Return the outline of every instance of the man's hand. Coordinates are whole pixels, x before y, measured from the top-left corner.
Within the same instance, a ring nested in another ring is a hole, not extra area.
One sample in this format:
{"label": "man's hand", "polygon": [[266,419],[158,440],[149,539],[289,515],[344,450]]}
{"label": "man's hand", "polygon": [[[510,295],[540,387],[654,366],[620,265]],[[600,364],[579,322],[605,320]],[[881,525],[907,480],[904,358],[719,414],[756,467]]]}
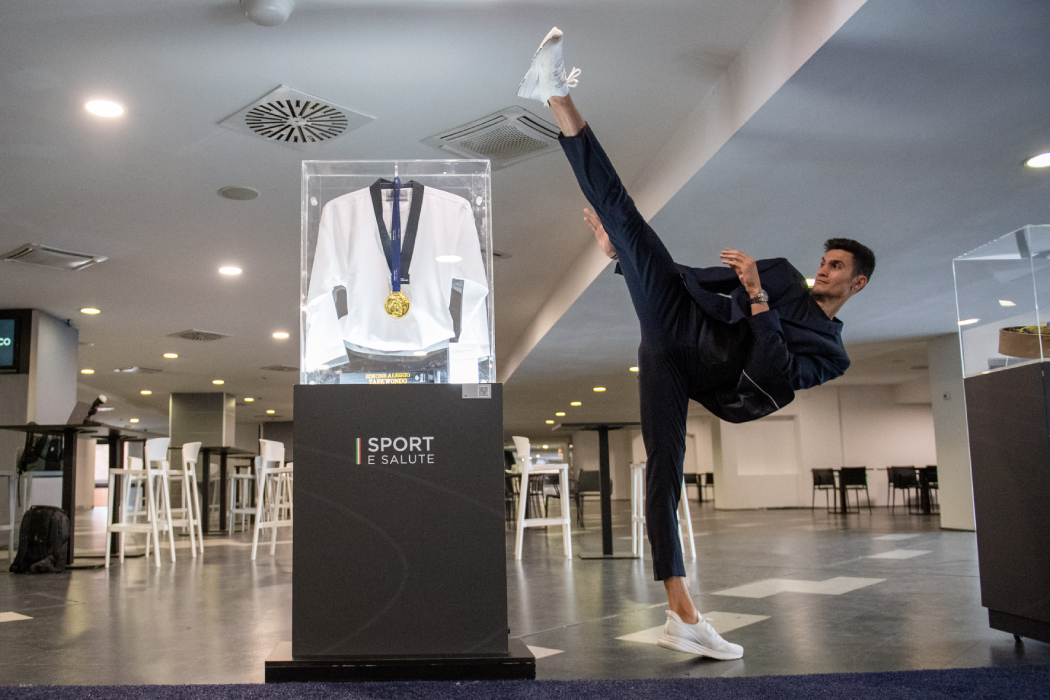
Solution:
{"label": "man's hand", "polygon": [[612,258],[616,257],[616,252],[599,218],[590,210],[585,208],[584,211],[584,219],[591,228],[594,233],[597,242],[600,248],[607,257]]}
{"label": "man's hand", "polygon": [[737,275],[741,283],[751,297],[757,296],[762,291],[756,261],[749,256],[739,251],[727,248],[723,250],[720,256],[722,262],[729,266]]}

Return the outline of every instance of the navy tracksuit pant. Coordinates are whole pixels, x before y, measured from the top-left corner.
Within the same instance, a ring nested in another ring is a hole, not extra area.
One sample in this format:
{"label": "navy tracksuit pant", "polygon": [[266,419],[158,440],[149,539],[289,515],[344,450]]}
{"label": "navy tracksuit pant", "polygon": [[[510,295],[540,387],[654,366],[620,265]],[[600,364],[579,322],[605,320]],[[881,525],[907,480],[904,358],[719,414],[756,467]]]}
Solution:
{"label": "navy tracksuit pant", "polygon": [[588,125],[575,137],[558,137],[584,193],[611,239],[641,327],[639,358],[640,408],[643,438],[647,456],[646,487],[646,527],[653,554],[654,577],[658,580],[685,575],[677,518],[677,512],[682,486],[688,400],[696,392],[736,384],[750,348],[750,331],[746,324],[725,324],[705,314],[689,294],[669,252],[636,208]]}

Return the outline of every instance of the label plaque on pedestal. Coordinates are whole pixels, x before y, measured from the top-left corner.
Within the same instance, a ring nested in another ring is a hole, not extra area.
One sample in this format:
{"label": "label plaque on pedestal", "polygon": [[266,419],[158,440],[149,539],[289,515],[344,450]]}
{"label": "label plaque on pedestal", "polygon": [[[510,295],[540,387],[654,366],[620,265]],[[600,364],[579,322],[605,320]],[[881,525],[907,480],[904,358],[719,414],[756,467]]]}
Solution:
{"label": "label plaque on pedestal", "polygon": [[295,496],[292,656],[296,659],[328,659],[353,657],[506,656],[508,651],[501,384],[487,385],[491,398],[467,398],[462,385],[302,385],[295,387]]}

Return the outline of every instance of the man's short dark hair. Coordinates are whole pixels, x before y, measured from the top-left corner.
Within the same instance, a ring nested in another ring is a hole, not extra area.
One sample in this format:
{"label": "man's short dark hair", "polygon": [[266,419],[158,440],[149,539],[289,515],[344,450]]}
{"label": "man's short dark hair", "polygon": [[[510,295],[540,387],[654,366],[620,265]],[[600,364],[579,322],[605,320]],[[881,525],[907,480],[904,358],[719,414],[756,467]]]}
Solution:
{"label": "man's short dark hair", "polygon": [[853,255],[853,276],[862,275],[870,279],[875,267],[876,259],[872,250],[855,240],[846,238],[833,238],[827,240],[824,245],[825,251],[838,250],[849,252]]}

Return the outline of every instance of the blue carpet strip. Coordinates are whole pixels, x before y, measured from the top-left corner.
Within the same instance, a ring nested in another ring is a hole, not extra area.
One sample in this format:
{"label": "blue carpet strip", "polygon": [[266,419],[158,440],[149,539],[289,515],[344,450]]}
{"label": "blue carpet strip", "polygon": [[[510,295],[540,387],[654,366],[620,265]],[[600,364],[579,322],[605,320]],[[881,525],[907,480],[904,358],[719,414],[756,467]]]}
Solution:
{"label": "blue carpet strip", "polygon": [[691,697],[706,700],[734,700],[746,698],[844,698],[864,700],[971,698],[1004,699],[1050,698],[1050,667],[1026,667],[963,669],[874,673],[696,679],[536,681],[424,682],[348,684],[311,683],[267,685],[91,686],[0,686],[0,700],[93,700],[97,699],[156,700],[181,699],[268,700],[273,699],[426,700],[680,700]]}

